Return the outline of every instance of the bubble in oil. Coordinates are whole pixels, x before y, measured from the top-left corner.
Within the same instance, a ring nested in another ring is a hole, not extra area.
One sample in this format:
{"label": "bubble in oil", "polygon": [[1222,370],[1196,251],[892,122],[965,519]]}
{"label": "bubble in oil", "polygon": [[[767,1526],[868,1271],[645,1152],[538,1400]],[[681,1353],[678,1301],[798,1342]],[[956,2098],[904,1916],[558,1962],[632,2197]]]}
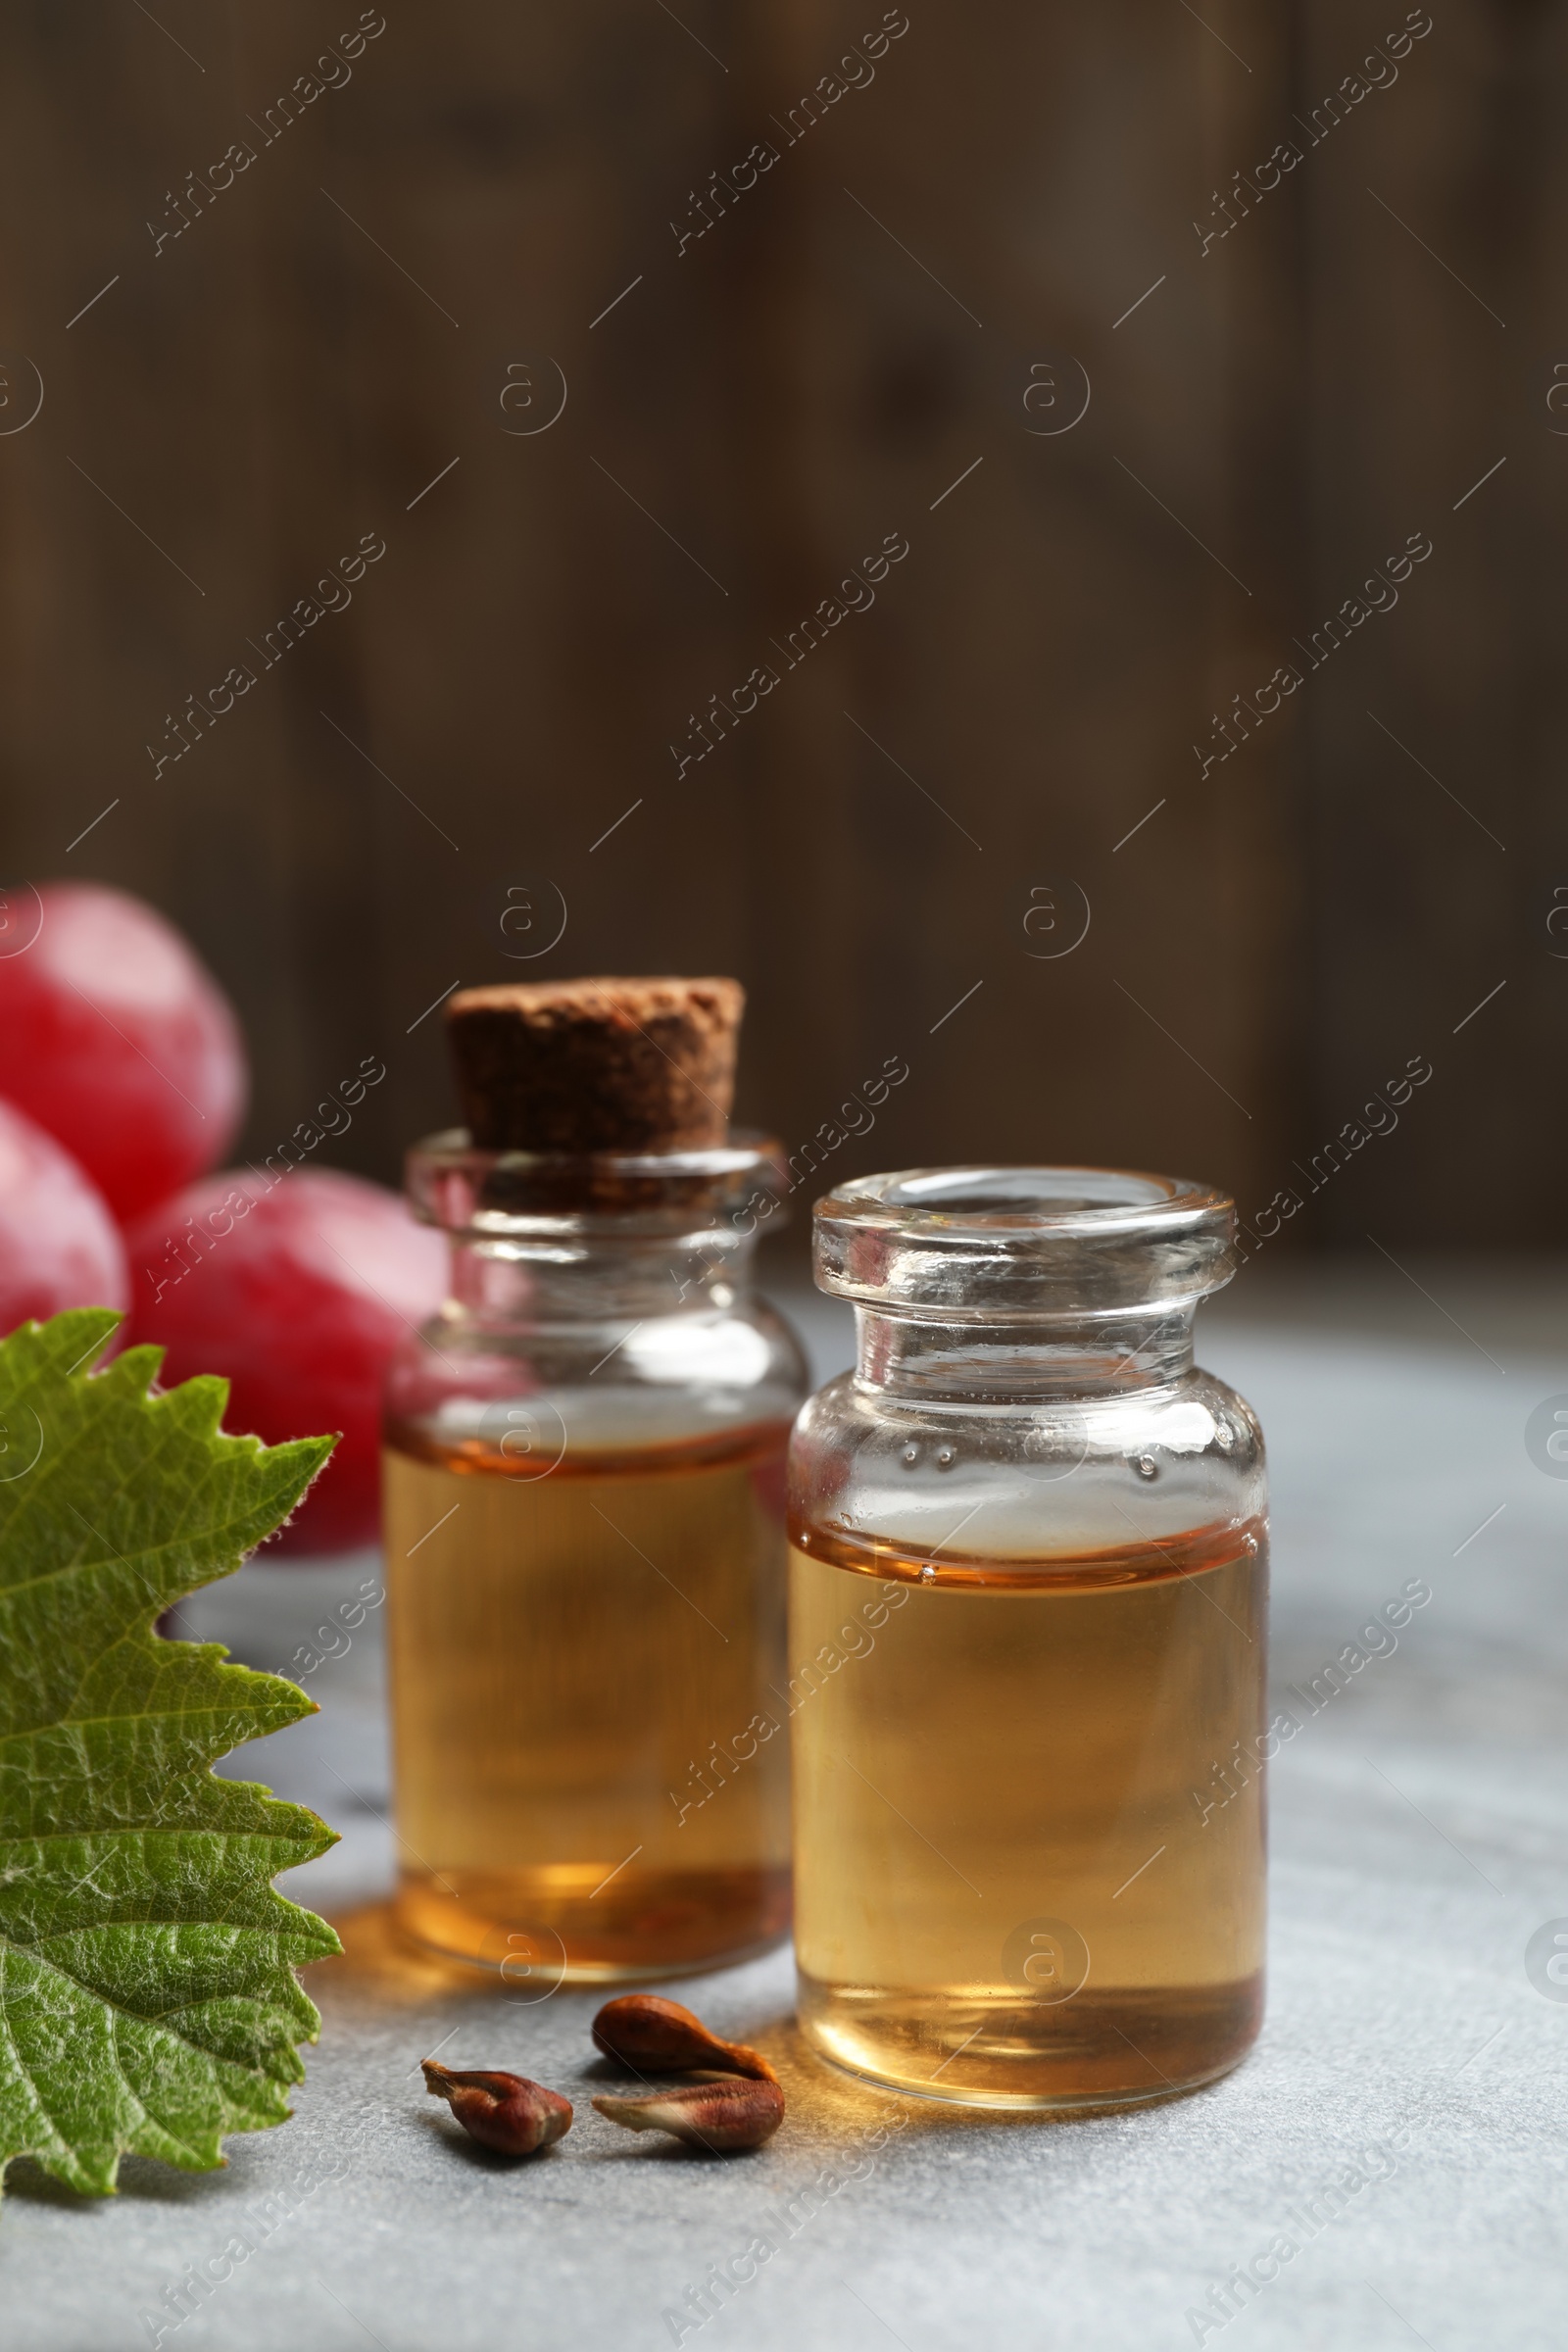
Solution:
{"label": "bubble in oil", "polygon": [[1152,1457],[1146,1453],[1135,1458],[1134,1467],[1138,1475],[1146,1480],[1152,1480],[1158,1476],[1158,1466]]}
{"label": "bubble in oil", "polygon": [[936,1457],[937,1466],[939,1470],[946,1470],[951,1468],[956,1458],[955,1448],[945,1446],[938,1450]]}
{"label": "bubble in oil", "polygon": [[923,1584],[930,1584],[935,1582],[937,1571],[933,1564],[927,1563],[921,1568],[919,1581]]}
{"label": "bubble in oil", "polygon": [[1244,1549],[1250,1554],[1255,1555],[1259,1549],[1259,1543],[1255,1535],[1249,1533],[1244,1538]]}
{"label": "bubble in oil", "polygon": [[901,1457],[904,1464],[906,1468],[911,1468],[917,1464],[919,1457],[919,1447],[911,1442],[904,1446]]}

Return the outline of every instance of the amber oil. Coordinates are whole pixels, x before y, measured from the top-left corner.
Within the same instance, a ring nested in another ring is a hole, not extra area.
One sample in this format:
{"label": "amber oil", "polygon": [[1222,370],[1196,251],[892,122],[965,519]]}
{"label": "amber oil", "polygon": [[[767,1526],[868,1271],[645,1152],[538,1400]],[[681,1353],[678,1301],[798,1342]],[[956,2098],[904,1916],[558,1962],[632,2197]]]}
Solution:
{"label": "amber oil", "polygon": [[1139,2104],[1203,2083],[1235,2065],[1257,2034],[1262,2002],[1264,1820],[1258,1773],[1241,1777],[1224,1807],[1210,1802],[1216,1765],[1261,1752],[1266,1568],[1264,1522],[1255,1519],[1076,1555],[928,1557],[804,1521],[793,1528],[790,1643],[797,1847],[801,1855],[796,1933],[803,2031],[827,2059],[913,2093],[1009,2109],[1070,2109]]}
{"label": "amber oil", "polygon": [[383,1450],[401,1925],[422,1947],[498,1972],[514,1999],[542,1998],[560,1983],[660,1978],[764,1947],[786,1931],[790,1912],[787,1740],[771,1736],[784,1656],[783,1421],[658,1444],[566,1450],[546,1476],[477,1438],[449,1446],[394,1419]]}

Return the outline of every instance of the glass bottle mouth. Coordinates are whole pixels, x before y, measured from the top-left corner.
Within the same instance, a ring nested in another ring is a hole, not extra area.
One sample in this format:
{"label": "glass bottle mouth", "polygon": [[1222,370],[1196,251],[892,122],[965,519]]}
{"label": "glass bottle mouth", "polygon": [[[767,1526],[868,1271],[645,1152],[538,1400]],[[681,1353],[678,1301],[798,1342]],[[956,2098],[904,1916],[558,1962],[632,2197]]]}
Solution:
{"label": "glass bottle mouth", "polygon": [[781,1202],[790,1186],[781,1144],[769,1137],[740,1130],[724,1146],[696,1151],[637,1153],[542,1153],[475,1149],[466,1129],[456,1128],[425,1138],[406,1154],[406,1194],[416,1216],[455,1237],[478,1242],[540,1239],[594,1233],[667,1239],[701,1229],[725,1228],[742,1241],[765,1223],[782,1224]]}
{"label": "glass bottle mouth", "polygon": [[813,1258],[817,1285],[826,1292],[889,1313],[982,1322],[1069,1321],[1150,1307],[1172,1311],[1225,1285],[1235,1272],[1233,1201],[1211,1186],[1150,1173],[1092,1167],[974,1166],[906,1170],[855,1179],[815,1203]]}

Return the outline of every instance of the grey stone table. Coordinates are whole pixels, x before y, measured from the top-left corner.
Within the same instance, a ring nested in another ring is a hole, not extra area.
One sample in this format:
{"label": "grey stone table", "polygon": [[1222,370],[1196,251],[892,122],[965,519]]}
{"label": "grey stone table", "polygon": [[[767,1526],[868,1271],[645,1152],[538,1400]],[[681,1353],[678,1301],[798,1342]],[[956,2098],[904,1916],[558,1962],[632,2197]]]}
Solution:
{"label": "grey stone table", "polygon": [[[1275,1677],[1306,1686],[1409,1577],[1433,1592],[1397,1642],[1306,1723],[1274,1767],[1270,2009],[1259,2049],[1233,2077],[1196,2097],[1120,2116],[1062,2122],[976,2114],[876,2093],[814,2064],[794,2036],[787,1952],[704,1981],[698,1999],[714,2026],[773,2052],[792,2100],[786,2131],[756,2156],[721,2163],[617,2131],[593,2114],[587,2027],[596,1996],[466,1991],[394,1966],[377,1921],[393,1866],[376,1616],[308,1681],[320,1715],[246,1753],[239,1769],[316,1806],[344,1831],[342,1844],[284,1886],[344,1924],[351,1956],[313,1972],[324,2028],[288,2126],[233,2142],[226,2172],[193,2179],[132,2159],[117,2200],[84,2203],[19,2165],[0,2221],[3,2341],[21,2352],[102,2352],[159,2341],[178,2352],[604,2346],[940,2348],[1308,2347],[1558,2350],[1564,2341],[1564,2100],[1568,1993],[1544,1973],[1539,1932],[1567,1917],[1568,1485],[1526,1425],[1568,1385],[1568,1289],[1553,1269],[1527,1278],[1378,1263],[1245,1281],[1210,1311],[1201,1356],[1254,1401],[1271,1441],[1275,1498]],[[416,2061],[438,2046],[449,2063],[508,2065],[566,2089],[580,2120],[562,2146],[526,2167],[502,2168],[471,2147],[422,2091]],[[188,1608],[186,1630],[276,1667],[378,1566],[368,1555],[323,1568],[250,1568]],[[176,2326],[165,2290],[225,2259],[233,2268]],[[809,1327],[823,1373],[845,1361],[845,1327],[813,1299]],[[1237,2266],[1257,2259],[1268,2283],[1209,2300]],[[702,2300],[710,2266],[734,2262],[746,2282]]]}

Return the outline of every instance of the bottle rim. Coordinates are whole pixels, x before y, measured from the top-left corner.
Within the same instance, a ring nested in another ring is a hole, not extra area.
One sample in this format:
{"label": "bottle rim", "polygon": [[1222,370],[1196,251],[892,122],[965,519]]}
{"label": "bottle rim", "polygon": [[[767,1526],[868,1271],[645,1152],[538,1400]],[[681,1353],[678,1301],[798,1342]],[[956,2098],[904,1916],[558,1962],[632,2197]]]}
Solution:
{"label": "bottle rim", "polygon": [[466,1128],[452,1128],[423,1138],[405,1154],[405,1191],[415,1216],[460,1239],[505,1239],[603,1231],[656,1237],[725,1226],[745,1240],[764,1221],[783,1222],[779,1206],[789,1187],[782,1147],[776,1139],[751,1130],[737,1130],[722,1147],[667,1152],[571,1153],[486,1150],[473,1145]]}
{"label": "bottle rim", "polygon": [[1227,1195],[1204,1183],[1143,1171],[1081,1165],[973,1165],[906,1169],[853,1179],[815,1202],[812,1254],[817,1285],[826,1292],[887,1310],[980,1321],[1073,1320],[1152,1308],[1167,1312],[1222,1287],[1236,1271],[1234,1204]]}

